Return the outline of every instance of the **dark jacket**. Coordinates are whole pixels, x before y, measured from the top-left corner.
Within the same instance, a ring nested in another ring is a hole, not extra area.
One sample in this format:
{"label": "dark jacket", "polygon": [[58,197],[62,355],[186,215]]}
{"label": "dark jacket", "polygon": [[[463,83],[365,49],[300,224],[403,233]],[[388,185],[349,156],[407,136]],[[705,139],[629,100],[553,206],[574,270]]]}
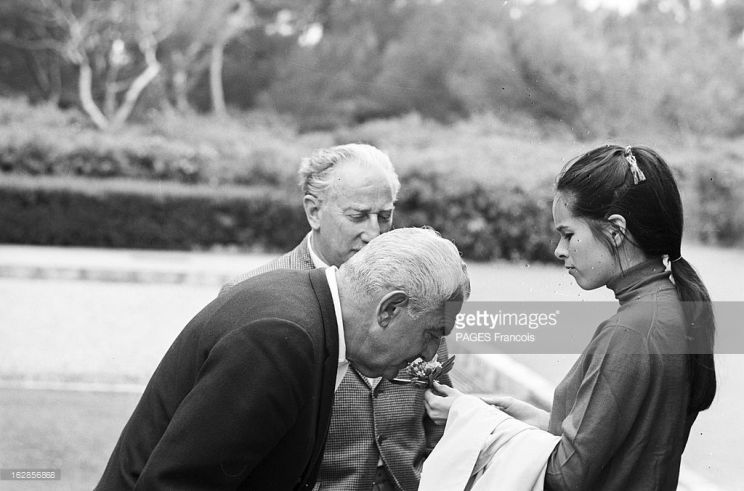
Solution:
{"label": "dark jacket", "polygon": [[[426,414],[423,399],[424,391],[411,386],[395,385],[383,379],[374,390],[365,378],[350,367],[336,392],[330,431],[318,480],[320,491],[345,491],[351,489],[371,489],[380,457],[386,465],[397,488],[407,491],[413,491],[417,489],[423,462],[441,437],[445,426],[435,424]],[[254,270],[240,275],[223,286],[220,295],[230,291],[248,278],[280,268],[310,270],[314,268],[308,246],[307,235],[293,250]],[[438,352],[438,360],[443,363],[448,357],[447,346],[443,340]],[[445,384],[452,385],[448,374],[439,380]],[[404,369],[399,376],[406,377],[410,376]]]}
{"label": "dark jacket", "polygon": [[275,490],[312,488],[320,463],[331,414],[338,358],[338,334],[332,299],[324,270],[304,271],[283,270],[252,278],[210,303],[181,332],[160,363],[119,439],[97,489],[106,491],[124,489],[226,489]]}

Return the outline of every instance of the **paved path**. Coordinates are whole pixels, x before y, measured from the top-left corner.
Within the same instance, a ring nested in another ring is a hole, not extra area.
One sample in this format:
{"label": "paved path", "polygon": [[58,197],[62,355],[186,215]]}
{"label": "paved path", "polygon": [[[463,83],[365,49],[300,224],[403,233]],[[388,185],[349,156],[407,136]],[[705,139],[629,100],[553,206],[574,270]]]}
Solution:
{"label": "paved path", "polygon": [[[276,255],[266,254],[199,253],[165,251],[111,250],[80,248],[0,245],[0,277],[87,280],[134,283],[186,283],[219,286],[229,278],[265,263]],[[606,292],[581,292],[574,288],[565,288],[568,282],[557,268],[526,264],[517,289],[513,278],[503,278],[505,267],[500,267],[497,262],[471,267],[474,291],[484,292],[482,299],[510,299],[509,295],[516,291],[529,291],[533,300],[552,298],[556,295],[571,295],[571,300],[607,300]],[[549,401],[556,372],[565,373],[571,360],[541,358],[530,355],[515,357],[492,355],[469,361],[470,365],[495,367],[501,375],[499,383],[530,392],[535,400]],[[744,272],[744,254],[740,251],[718,251],[713,259],[705,248],[692,248],[692,255],[699,257],[706,266],[700,270],[707,272],[713,267],[724,268],[723,280],[710,289],[715,299],[741,300],[741,279]],[[711,490],[721,489],[684,466],[680,489]],[[107,388],[99,386],[91,387],[79,384],[68,388],[75,390],[99,390]],[[715,425],[724,426],[729,423],[716,419]],[[36,388],[61,388],[49,387],[37,383]],[[136,392],[137,386],[126,388]],[[731,489],[735,489],[738,484],[732,484]]]}
{"label": "paved path", "polygon": [[175,251],[123,250],[65,247],[25,246],[0,245],[0,277],[95,280],[100,281],[211,284],[219,285],[238,274],[252,269],[265,263],[275,255],[265,254],[198,253]]}

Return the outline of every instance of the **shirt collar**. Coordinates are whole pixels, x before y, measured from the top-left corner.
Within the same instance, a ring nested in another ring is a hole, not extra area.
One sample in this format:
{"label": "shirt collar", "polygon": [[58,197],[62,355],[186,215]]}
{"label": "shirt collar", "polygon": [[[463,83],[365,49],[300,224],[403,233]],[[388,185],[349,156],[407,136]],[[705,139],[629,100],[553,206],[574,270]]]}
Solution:
{"label": "shirt collar", "polygon": [[339,353],[338,358],[338,363],[346,362],[346,347],[341,308],[340,299],[338,289],[338,285],[336,277],[337,268],[336,266],[326,267],[325,272],[329,287],[333,302],[336,319],[337,320]]}
{"label": "shirt collar", "polygon": [[307,240],[309,253],[313,264],[315,268],[327,268],[330,266],[322,260],[317,254],[314,250],[312,243],[312,236],[313,232],[312,230],[308,233]]}
{"label": "shirt collar", "polygon": [[631,299],[640,297],[649,292],[648,288],[657,288],[654,286],[648,287],[660,280],[668,280],[671,272],[665,268],[661,258],[655,257],[640,263],[626,270],[608,283],[607,287],[613,291],[617,300],[622,304]]}

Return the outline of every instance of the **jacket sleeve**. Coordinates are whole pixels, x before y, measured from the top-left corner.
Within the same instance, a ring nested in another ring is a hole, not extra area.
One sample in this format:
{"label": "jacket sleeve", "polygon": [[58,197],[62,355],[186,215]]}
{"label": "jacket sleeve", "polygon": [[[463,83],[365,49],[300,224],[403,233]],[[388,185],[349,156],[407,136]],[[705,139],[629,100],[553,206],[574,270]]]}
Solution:
{"label": "jacket sleeve", "polygon": [[[442,437],[444,433],[445,427],[444,425],[436,425],[426,412],[424,414],[424,428],[426,439],[426,454],[428,455],[433,449]],[[449,357],[446,341],[443,337],[437,353],[437,359],[440,363],[444,363]],[[451,387],[453,386],[449,373],[440,377],[440,383],[447,385]]]}
{"label": "jacket sleeve", "polygon": [[310,388],[303,380],[315,364],[312,342],[308,334],[300,327],[286,321],[271,319],[253,322],[224,336],[209,352],[198,374],[193,387],[175,411],[164,434],[151,454],[137,482],[135,489],[235,489],[261,460],[282,438],[295,421],[300,409],[311,399]]}

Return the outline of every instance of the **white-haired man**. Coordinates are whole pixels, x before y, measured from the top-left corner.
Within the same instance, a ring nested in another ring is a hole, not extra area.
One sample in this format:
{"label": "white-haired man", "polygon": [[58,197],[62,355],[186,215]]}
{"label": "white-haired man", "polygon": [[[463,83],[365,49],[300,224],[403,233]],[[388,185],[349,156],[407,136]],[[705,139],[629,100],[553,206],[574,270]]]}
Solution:
{"label": "white-haired man", "polygon": [[[389,381],[367,377],[359,370],[352,368],[346,375],[336,394],[330,430],[318,481],[319,490],[343,491],[354,489],[382,491],[395,490],[417,490],[423,461],[441,437],[443,428],[434,424],[425,412],[422,391],[410,386],[393,385]],[[391,230],[394,207],[400,185],[389,156],[373,146],[364,144],[348,144],[319,150],[302,161],[299,172],[305,212],[311,230],[295,249],[271,262],[234,280],[223,287],[223,293],[244,279],[269,271],[282,268],[306,270],[330,266],[340,266],[377,236]],[[440,363],[447,359],[446,345],[443,341],[438,352]],[[452,384],[446,375],[442,382]]]}
{"label": "white-haired man", "polygon": [[376,238],[342,266],[304,271],[282,269],[251,278],[219,296],[194,317],[175,340],[153,375],[117,443],[97,488],[103,491],[139,489],[238,489],[242,490],[313,489],[330,420],[334,394],[350,364],[365,377],[394,377],[410,360],[434,356],[442,338],[453,330],[455,316],[471,291],[466,270],[455,245],[428,229],[400,229]]}

